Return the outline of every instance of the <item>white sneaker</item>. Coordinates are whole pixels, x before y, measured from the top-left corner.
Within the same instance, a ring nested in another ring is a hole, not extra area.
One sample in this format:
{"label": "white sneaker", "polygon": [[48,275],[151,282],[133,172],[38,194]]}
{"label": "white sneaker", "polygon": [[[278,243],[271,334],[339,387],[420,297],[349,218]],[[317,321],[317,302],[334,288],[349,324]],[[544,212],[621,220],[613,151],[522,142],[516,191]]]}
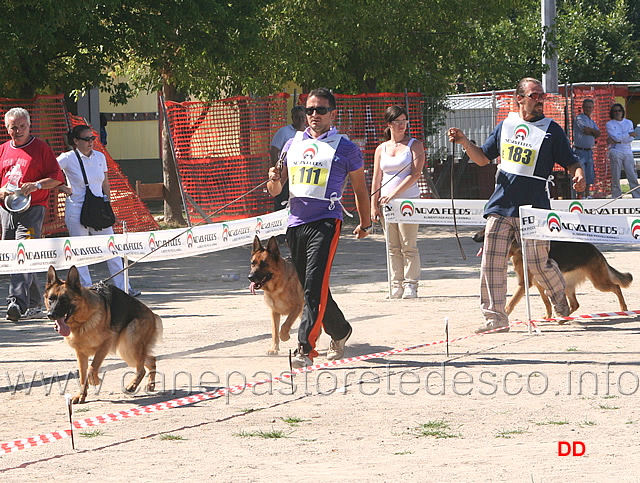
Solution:
{"label": "white sneaker", "polygon": [[352,328],[350,328],[348,333],[343,339],[337,340],[332,339],[330,343],[329,349],[327,353],[327,359],[331,361],[336,360],[342,359],[344,355],[345,347],[347,341],[352,333]]}
{"label": "white sneaker", "polygon": [[41,307],[31,307],[26,310],[20,317],[21,320],[28,319],[39,319],[45,317],[45,313],[43,312]]}
{"label": "white sneaker", "polygon": [[[494,321],[490,321],[485,324],[479,327],[474,331],[477,334],[486,333],[484,332],[493,333],[505,333],[510,331],[509,322],[507,321],[502,322]],[[493,330],[495,332],[487,332]]]}
{"label": "white sneaker", "polygon": [[392,287],[391,293],[389,298],[392,299],[401,299],[403,294],[403,288],[401,287]]}
{"label": "white sneaker", "polygon": [[297,369],[307,367],[313,365],[313,361],[308,355],[303,353],[296,349],[292,358],[291,362],[292,368]]}
{"label": "white sneaker", "polygon": [[418,297],[417,293],[417,289],[415,285],[411,284],[407,284],[404,288],[403,294],[402,295],[402,299],[413,299]]}

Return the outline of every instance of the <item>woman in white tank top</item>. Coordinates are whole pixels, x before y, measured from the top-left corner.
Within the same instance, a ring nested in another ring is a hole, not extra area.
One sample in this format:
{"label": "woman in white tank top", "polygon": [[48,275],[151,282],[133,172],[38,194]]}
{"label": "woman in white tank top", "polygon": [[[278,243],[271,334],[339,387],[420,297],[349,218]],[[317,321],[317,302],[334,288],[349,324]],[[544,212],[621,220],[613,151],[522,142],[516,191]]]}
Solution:
{"label": "woman in white tank top", "polygon": [[385,224],[380,206],[395,198],[420,198],[420,192],[417,181],[421,174],[424,164],[424,148],[421,142],[409,136],[407,132],[408,115],[402,106],[390,106],[385,113],[384,119],[387,124],[384,133],[385,142],[379,145],[375,151],[371,201],[371,221],[381,221],[389,236],[389,252],[391,284],[391,298],[416,298],[420,271],[420,260],[417,245],[418,224],[391,223]]}

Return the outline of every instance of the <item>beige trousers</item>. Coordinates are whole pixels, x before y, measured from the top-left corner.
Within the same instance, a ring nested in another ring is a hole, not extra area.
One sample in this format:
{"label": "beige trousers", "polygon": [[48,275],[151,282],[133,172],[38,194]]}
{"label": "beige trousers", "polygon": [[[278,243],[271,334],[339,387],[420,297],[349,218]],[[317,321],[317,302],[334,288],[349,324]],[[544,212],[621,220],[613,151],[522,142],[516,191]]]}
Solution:
{"label": "beige trousers", "polygon": [[421,269],[419,252],[417,246],[418,224],[396,223],[385,223],[383,218],[382,220],[383,228],[388,231],[390,268],[390,275],[392,288],[400,287],[409,284],[413,284],[417,287]]}

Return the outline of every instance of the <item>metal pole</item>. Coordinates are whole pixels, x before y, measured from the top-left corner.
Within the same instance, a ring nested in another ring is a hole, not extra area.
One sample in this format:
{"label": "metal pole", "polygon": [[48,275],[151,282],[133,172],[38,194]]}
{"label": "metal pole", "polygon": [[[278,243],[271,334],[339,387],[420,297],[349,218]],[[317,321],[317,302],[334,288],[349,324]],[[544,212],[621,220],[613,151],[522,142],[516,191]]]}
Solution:
{"label": "metal pole", "polygon": [[[542,75],[542,80],[544,91],[548,93],[558,93],[558,73],[557,52],[555,44],[551,39],[555,33],[556,4],[556,0],[541,0],[541,24],[543,29],[542,52],[542,63],[548,66],[548,71]],[[548,58],[546,52],[547,48],[551,49],[551,53]]]}

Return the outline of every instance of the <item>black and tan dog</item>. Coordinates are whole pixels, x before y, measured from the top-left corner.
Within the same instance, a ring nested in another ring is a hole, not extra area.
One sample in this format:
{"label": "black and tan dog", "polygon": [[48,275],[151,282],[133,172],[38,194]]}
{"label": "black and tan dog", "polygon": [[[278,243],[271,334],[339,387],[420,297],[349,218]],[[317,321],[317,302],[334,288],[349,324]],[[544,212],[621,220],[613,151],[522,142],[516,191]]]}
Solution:
{"label": "black and tan dog", "polygon": [[[255,295],[255,290],[264,289],[264,300],[271,310],[272,328],[272,343],[268,355],[278,355],[280,340],[287,341],[290,337],[289,332],[296,319],[301,315],[304,304],[303,290],[295,269],[292,263],[281,256],[276,238],[272,236],[269,241],[266,248],[262,246],[259,236],[255,236],[251,256],[251,271],[248,277],[251,283],[250,289]],[[283,314],[288,316],[280,328],[280,321]]]}
{"label": "black and tan dog", "polygon": [[[588,278],[595,288],[603,292],[612,292],[617,296],[621,311],[628,311],[627,306],[620,287],[626,288],[633,282],[633,276],[629,273],[622,273],[610,266],[602,253],[593,244],[585,242],[551,241],[550,245],[549,258],[555,260],[566,281],[566,294],[570,309],[570,314],[575,312],[580,306],[576,296],[576,287]],[[510,247],[508,255],[511,259],[518,278],[518,287],[508,302],[505,310],[509,315],[525,294],[523,260],[521,247],[514,241]],[[546,318],[552,318],[552,305],[547,295],[536,279],[529,272],[528,276],[530,288],[533,283],[540,293],[546,309]],[[474,235],[473,240],[481,243],[484,239],[484,229]]]}
{"label": "black and tan dog", "polygon": [[[75,351],[79,367],[81,390],[72,400],[73,403],[83,403],[87,397],[88,384],[99,385],[99,369],[106,356],[114,351],[130,366],[136,369],[135,378],[127,385],[126,392],[135,392],[145,375],[145,367],[149,370],[147,390],[152,392],[155,387],[156,357],[151,352],[162,336],[162,320],[141,302],[115,287],[108,285],[101,285],[88,289],[81,286],[78,272],[75,266],[71,267],[64,282],[59,279],[53,266],[48,269],[44,298],[49,318],[55,321],[55,328]],[[93,357],[90,368],[87,360]]]}

